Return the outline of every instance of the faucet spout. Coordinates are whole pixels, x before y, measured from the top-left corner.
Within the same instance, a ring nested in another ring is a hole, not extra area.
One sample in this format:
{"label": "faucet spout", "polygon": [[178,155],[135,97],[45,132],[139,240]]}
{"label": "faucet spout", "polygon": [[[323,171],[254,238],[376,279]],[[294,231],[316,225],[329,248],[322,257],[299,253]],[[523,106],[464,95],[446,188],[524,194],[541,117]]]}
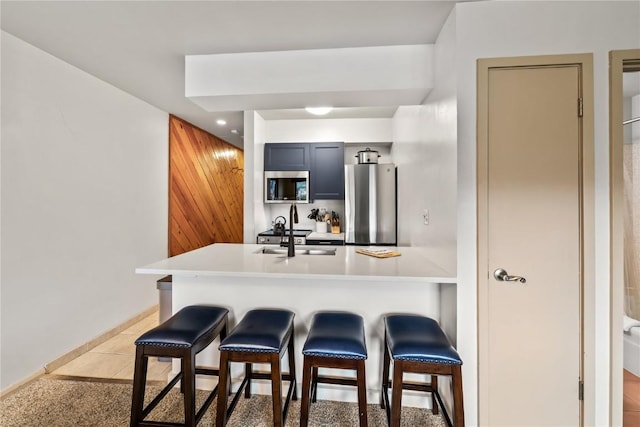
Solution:
{"label": "faucet spout", "polygon": [[290,218],[289,222],[290,226],[289,233],[288,246],[288,250],[287,257],[295,257],[295,245],[293,229],[293,223],[298,224],[298,214],[296,205],[292,202],[290,209],[290,215],[289,213]]}

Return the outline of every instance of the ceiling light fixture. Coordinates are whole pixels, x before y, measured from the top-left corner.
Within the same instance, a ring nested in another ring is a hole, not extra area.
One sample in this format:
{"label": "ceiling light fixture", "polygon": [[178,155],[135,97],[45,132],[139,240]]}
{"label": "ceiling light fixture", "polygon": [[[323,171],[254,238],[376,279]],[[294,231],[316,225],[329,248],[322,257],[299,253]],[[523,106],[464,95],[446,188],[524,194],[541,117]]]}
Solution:
{"label": "ceiling light fixture", "polygon": [[234,134],[238,134],[240,132],[236,129],[232,129],[230,132]]}
{"label": "ceiling light fixture", "polygon": [[217,121],[216,119],[216,123],[222,126],[227,124],[226,120],[222,119],[218,119]]}
{"label": "ceiling light fixture", "polygon": [[333,108],[331,107],[306,107],[305,110],[310,113],[314,115],[325,115],[329,113]]}

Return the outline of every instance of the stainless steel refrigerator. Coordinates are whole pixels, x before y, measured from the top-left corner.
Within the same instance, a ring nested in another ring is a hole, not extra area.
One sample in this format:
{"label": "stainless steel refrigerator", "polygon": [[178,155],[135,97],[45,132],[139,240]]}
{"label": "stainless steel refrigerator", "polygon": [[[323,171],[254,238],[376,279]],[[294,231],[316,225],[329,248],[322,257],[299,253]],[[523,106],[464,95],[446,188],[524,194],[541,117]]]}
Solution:
{"label": "stainless steel refrigerator", "polygon": [[396,245],[397,241],[396,206],[396,166],[392,164],[367,163],[361,164],[345,165],[345,243],[361,245]]}

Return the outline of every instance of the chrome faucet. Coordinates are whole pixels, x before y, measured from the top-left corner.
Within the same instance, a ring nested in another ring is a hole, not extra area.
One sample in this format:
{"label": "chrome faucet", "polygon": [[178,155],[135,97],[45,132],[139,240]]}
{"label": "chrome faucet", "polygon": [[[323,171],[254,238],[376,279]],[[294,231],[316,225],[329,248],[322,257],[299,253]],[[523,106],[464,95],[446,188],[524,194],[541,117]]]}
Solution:
{"label": "chrome faucet", "polygon": [[298,214],[296,204],[292,203],[290,208],[290,212],[289,216],[290,216],[289,222],[290,226],[289,232],[288,247],[288,252],[287,257],[295,257],[295,242],[293,228],[293,223],[298,224]]}

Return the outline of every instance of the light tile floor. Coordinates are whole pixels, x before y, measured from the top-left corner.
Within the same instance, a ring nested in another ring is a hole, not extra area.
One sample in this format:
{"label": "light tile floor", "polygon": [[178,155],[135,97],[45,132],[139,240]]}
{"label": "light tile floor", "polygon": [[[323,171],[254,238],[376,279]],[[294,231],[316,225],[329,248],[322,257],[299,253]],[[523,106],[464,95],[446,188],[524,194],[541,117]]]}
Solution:
{"label": "light tile floor", "polygon": [[[158,312],[155,312],[117,335],[50,373],[55,375],[85,377],[106,379],[129,380],[133,379],[135,353],[135,341],[141,334],[158,325]],[[156,358],[149,358],[147,378],[151,381],[161,381],[166,382],[173,366],[169,362],[161,362]]]}

